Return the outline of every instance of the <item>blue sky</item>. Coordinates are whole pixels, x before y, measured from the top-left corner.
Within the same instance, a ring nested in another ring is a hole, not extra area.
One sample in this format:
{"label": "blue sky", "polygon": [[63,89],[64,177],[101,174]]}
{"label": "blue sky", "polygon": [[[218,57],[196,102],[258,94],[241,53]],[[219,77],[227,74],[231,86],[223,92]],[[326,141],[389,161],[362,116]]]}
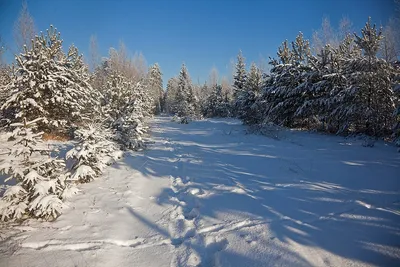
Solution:
{"label": "blue sky", "polygon": [[[136,51],[142,52],[149,64],[158,62],[164,74],[164,86],[169,78],[176,75],[179,71],[181,65],[184,61],[194,82],[207,80],[211,67],[215,66],[221,75],[229,75],[229,62],[242,50],[248,64],[252,61],[259,62],[261,57],[266,58],[276,55],[277,47],[286,39],[293,40],[300,30],[310,39],[313,30],[320,28],[323,16],[329,16],[332,25],[336,27],[341,17],[346,15],[353,23],[354,28],[358,33],[367,20],[368,16],[372,17],[373,22],[379,25],[386,24],[390,16],[394,15],[394,0],[281,0],[277,1],[249,0],[245,1],[233,0],[189,0],[185,1],[149,0],[68,0],[28,0],[29,11],[34,18],[37,28],[43,32],[52,23],[60,31],[66,48],[73,42],[85,56],[88,52],[90,35],[96,34],[101,54],[106,57],[109,46],[117,47],[121,39],[132,54]],[[21,0],[0,0],[0,34],[8,46],[13,46],[12,29],[20,9]]]}

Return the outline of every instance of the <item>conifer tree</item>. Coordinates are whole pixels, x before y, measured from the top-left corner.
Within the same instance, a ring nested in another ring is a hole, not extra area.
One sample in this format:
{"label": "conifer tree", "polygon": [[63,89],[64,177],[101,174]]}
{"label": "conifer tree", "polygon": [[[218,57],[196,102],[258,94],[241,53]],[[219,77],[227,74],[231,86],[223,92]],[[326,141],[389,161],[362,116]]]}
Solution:
{"label": "conifer tree", "polygon": [[239,99],[240,104],[239,117],[247,124],[251,124],[256,122],[257,115],[260,111],[255,103],[259,96],[263,82],[263,77],[261,72],[257,66],[253,62],[250,69],[248,74],[244,89]]}
{"label": "conifer tree", "polygon": [[176,113],[176,99],[178,88],[178,79],[175,77],[173,77],[168,80],[165,96],[165,108],[167,112],[171,114]]}
{"label": "conifer tree", "polygon": [[278,48],[278,50],[277,54],[282,64],[289,64],[292,62],[293,54],[289,47],[288,42],[286,39],[282,44],[282,46]]}
{"label": "conifer tree", "polygon": [[103,90],[102,108],[106,123],[110,127],[115,130],[115,139],[121,144],[123,149],[140,149],[144,147],[144,143],[141,138],[147,127],[144,126],[144,120],[151,115],[153,108],[152,104],[153,100],[148,94],[141,82],[134,83],[127,78],[117,73],[109,75],[107,84]]}
{"label": "conifer tree", "polygon": [[364,132],[370,135],[382,135],[390,131],[393,119],[392,115],[395,108],[393,91],[392,86],[394,75],[394,70],[392,66],[384,60],[377,57],[382,37],[382,29],[377,30],[375,25],[372,25],[370,18],[362,30],[362,36],[355,35],[355,43],[363,52],[363,54],[358,54],[346,61],[343,71],[348,81],[346,89],[339,92],[336,96],[337,102],[340,103],[332,115],[338,118],[341,122],[340,131],[349,131]]}
{"label": "conifer tree", "polygon": [[47,220],[51,220],[57,218],[61,213],[64,206],[62,200],[68,197],[73,190],[66,182],[68,176],[64,171],[64,161],[50,157],[50,150],[42,140],[42,136],[43,132],[36,132],[36,123],[43,118],[38,118],[32,121],[27,121],[23,117],[23,121],[11,124],[13,130],[9,135],[9,149],[1,155],[0,171],[4,174],[10,175],[6,180],[13,180],[15,184],[7,189],[0,201],[0,216],[3,221],[23,219],[29,217],[43,218]]}
{"label": "conifer tree", "polygon": [[[230,114],[229,101],[226,96],[223,95],[222,86],[217,84],[213,86],[213,89],[203,105],[203,115],[207,117],[228,117]],[[203,85],[206,86],[208,85]]]}
{"label": "conifer tree", "polygon": [[334,132],[338,131],[344,118],[334,115],[341,101],[337,97],[347,87],[347,80],[343,72],[343,70],[349,59],[353,58],[360,54],[360,51],[354,43],[354,38],[349,34],[339,43],[337,48],[334,48],[328,44],[315,56],[310,57],[310,62],[313,70],[307,77],[307,81],[311,84],[304,93],[306,99],[302,105],[297,110],[295,116],[304,119],[315,122],[324,130]]}
{"label": "conifer tree", "polygon": [[7,110],[10,115],[10,119],[13,123],[21,118],[25,118],[29,121],[41,117],[44,119],[38,122],[39,129],[47,132],[56,131],[65,131],[70,127],[85,120],[89,115],[88,107],[97,107],[96,101],[92,96],[92,89],[88,82],[84,72],[83,64],[81,56],[78,56],[76,48],[72,47],[66,56],[62,50],[62,41],[58,32],[51,26],[46,35],[42,34],[36,37],[33,41],[31,49],[25,48],[25,52],[16,56],[16,67],[11,78],[11,82],[7,85],[6,90],[10,92],[9,97],[2,107],[2,110]]}
{"label": "conifer tree", "polygon": [[198,108],[197,103],[197,99],[194,93],[193,86],[185,64],[183,64],[178,78],[178,88],[176,96],[176,115],[182,118],[187,118],[192,119],[196,117]]}
{"label": "conifer tree", "polygon": [[310,50],[309,42],[303,38],[303,34],[300,32],[294,41],[290,50],[286,41],[284,41],[277,54],[280,61],[274,60],[270,62],[273,66],[271,70],[271,77],[269,78],[262,95],[262,100],[256,101],[263,104],[265,120],[286,126],[291,127],[300,122],[295,120],[294,116],[298,107],[302,105],[305,100],[303,93],[310,85],[307,81],[307,76],[312,69],[309,64]]}
{"label": "conifer tree", "polygon": [[77,145],[66,153],[66,159],[68,163],[71,174],[68,181],[84,183],[89,182],[101,174],[106,166],[114,162],[120,155],[117,154],[117,148],[114,142],[110,142],[112,134],[109,130],[102,125],[98,124],[91,124],[87,127],[78,129],[75,133],[76,138],[78,141]]}
{"label": "conifer tree", "polygon": [[240,110],[241,108],[241,102],[243,99],[242,94],[244,93],[246,80],[247,76],[245,61],[245,59],[242,54],[242,51],[239,51],[239,53],[237,57],[237,62],[235,68],[236,71],[234,77],[233,76],[234,81],[233,86],[233,98],[235,110]]}
{"label": "conifer tree", "polygon": [[155,108],[154,113],[157,114],[161,113],[162,109],[163,95],[162,78],[162,74],[159,66],[156,62],[154,65],[149,68],[147,85],[150,92],[150,94],[154,101],[154,104],[153,104]]}

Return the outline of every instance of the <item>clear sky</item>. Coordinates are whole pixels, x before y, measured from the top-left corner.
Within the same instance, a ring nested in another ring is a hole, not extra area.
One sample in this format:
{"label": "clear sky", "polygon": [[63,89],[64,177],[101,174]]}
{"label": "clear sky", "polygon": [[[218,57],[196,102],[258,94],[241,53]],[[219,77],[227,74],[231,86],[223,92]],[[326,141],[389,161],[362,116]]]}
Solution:
{"label": "clear sky", "polygon": [[[303,32],[307,38],[311,38],[312,31],[320,27],[323,16],[329,16],[332,25],[336,27],[341,17],[346,15],[353,23],[354,29],[359,33],[370,15],[377,25],[385,24],[394,13],[394,0],[281,0],[277,1],[267,0],[179,0],[113,0],[28,0],[29,11],[34,18],[38,30],[45,31],[51,23],[60,31],[66,48],[73,42],[84,55],[88,55],[90,35],[96,34],[102,56],[106,56],[109,46],[117,47],[121,39],[132,54],[136,51],[142,52],[149,64],[158,62],[164,74],[164,86],[169,78],[178,74],[181,64],[185,62],[194,83],[206,81],[211,68],[215,66],[221,75],[229,75],[229,62],[242,50],[248,64],[252,61],[259,62],[261,57],[266,58],[276,55],[277,48],[285,39],[293,40],[299,31]],[[21,4],[21,0],[0,0],[0,34],[8,46],[13,46],[12,29],[19,12]]]}

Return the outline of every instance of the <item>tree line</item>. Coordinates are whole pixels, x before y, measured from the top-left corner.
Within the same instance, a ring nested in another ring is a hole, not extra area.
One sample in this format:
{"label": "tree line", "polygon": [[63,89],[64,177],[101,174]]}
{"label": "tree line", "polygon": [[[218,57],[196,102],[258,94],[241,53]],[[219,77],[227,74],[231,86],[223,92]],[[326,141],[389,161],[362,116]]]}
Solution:
{"label": "tree line", "polygon": [[[271,123],[286,127],[310,129],[339,134],[356,134],[360,133],[375,137],[400,137],[400,108],[399,103],[400,85],[400,64],[398,60],[400,53],[400,35],[395,23],[396,19],[391,19],[388,26],[384,28],[377,28],[369,18],[360,34],[352,34],[349,19],[341,20],[341,34],[334,34],[328,20],[324,19],[321,29],[313,34],[313,46],[300,32],[293,41],[285,40],[278,49],[277,56],[269,60],[270,72],[265,72],[253,62],[247,71],[245,59],[241,52],[238,54],[231,86],[215,83],[207,83],[202,86],[194,85],[189,86],[187,70],[183,65],[179,76],[168,81],[165,99],[166,110],[181,116],[193,116],[193,111],[197,116],[214,117],[223,117],[232,116],[240,118],[245,124],[261,126]],[[186,107],[181,109],[182,101],[191,106],[190,113]],[[187,97],[181,97],[184,91]]]}

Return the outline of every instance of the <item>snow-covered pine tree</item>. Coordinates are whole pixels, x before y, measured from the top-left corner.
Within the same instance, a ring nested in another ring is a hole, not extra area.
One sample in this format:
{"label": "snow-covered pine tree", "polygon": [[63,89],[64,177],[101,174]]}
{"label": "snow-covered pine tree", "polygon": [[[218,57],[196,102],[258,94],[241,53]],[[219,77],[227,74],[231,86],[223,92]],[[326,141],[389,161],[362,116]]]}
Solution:
{"label": "snow-covered pine tree", "polygon": [[183,119],[181,120],[187,122],[189,120],[196,118],[198,107],[198,102],[193,90],[193,86],[188,72],[186,67],[183,63],[178,79],[178,88],[176,96],[176,115]]}
{"label": "snow-covered pine tree", "polygon": [[330,113],[335,108],[336,102],[332,101],[331,94],[338,91],[342,90],[346,83],[345,77],[340,73],[340,69],[338,65],[337,55],[337,50],[333,49],[329,44],[323,47],[316,57],[310,55],[309,62],[312,67],[311,70],[305,78],[309,84],[305,89],[303,95],[305,100],[302,104],[296,111],[295,116],[308,123],[309,127],[319,128],[323,130],[334,130],[333,125],[335,121],[330,117]]}
{"label": "snow-covered pine tree", "polygon": [[310,49],[309,42],[303,38],[301,31],[292,44],[292,48],[290,51],[286,40],[277,53],[280,60],[280,64],[276,59],[270,62],[273,66],[269,80],[264,90],[261,103],[264,103],[264,112],[266,121],[290,127],[304,123],[301,121],[296,121],[294,117],[297,109],[302,105],[305,100],[303,94],[310,85],[307,81],[307,76],[312,69],[308,61],[311,54]]}
{"label": "snow-covered pine tree", "polygon": [[290,64],[292,61],[292,59],[294,56],[292,52],[289,47],[288,40],[285,40],[282,44],[282,46],[278,48],[278,50],[277,54],[281,62],[281,64],[285,65],[286,64]]}
{"label": "snow-covered pine tree", "polygon": [[201,113],[205,116],[207,117],[208,115],[207,116],[209,105],[209,101],[210,103],[211,97],[210,99],[213,90],[211,89],[214,89],[214,85],[210,90],[210,86],[207,82],[203,82],[205,83],[199,88],[199,101],[201,108]]}
{"label": "snow-covered pine tree", "polygon": [[276,105],[280,99],[280,91],[278,87],[278,82],[282,82],[282,78],[287,78],[287,70],[292,66],[291,62],[292,56],[292,52],[288,46],[288,42],[286,39],[279,48],[277,54],[279,60],[271,58],[269,63],[272,67],[269,78],[265,80],[264,86],[258,99],[257,100],[257,105],[261,108],[260,115],[260,123],[278,122],[271,117],[269,116],[270,112]]}
{"label": "snow-covered pine tree", "polygon": [[194,101],[195,113],[197,119],[200,119],[200,115],[202,114],[202,100],[204,100],[204,96],[201,90],[201,87],[203,87],[199,84],[192,84],[193,97]]}
{"label": "snow-covered pine tree", "polygon": [[349,131],[362,132],[369,135],[378,136],[385,135],[390,132],[393,124],[393,113],[395,109],[394,96],[392,86],[394,75],[394,70],[392,66],[384,60],[377,57],[378,52],[382,37],[382,31],[376,29],[376,26],[371,24],[370,17],[362,31],[362,36],[355,35],[355,43],[364,52],[346,60],[343,69],[343,73],[348,81],[345,89],[338,92],[335,97],[338,103],[338,107],[333,111],[332,116],[336,117],[341,122],[339,131]]}
{"label": "snow-covered pine tree", "polygon": [[226,96],[223,95],[222,86],[215,84],[210,94],[206,100],[203,107],[203,115],[207,117],[228,117],[230,114],[229,105],[229,101]]}
{"label": "snow-covered pine tree", "polygon": [[[7,65],[2,65],[0,61],[0,107],[4,104],[7,99],[9,95],[9,93],[6,89],[7,85],[10,83],[11,79],[12,67]],[[4,126],[8,124],[7,115],[8,114],[4,111],[0,111],[0,126]]]}
{"label": "snow-covered pine tree", "polygon": [[110,74],[106,87],[103,91],[104,98],[102,101],[103,114],[105,115],[107,124],[115,131],[115,139],[121,144],[123,149],[140,149],[144,147],[144,143],[141,138],[147,127],[144,126],[144,120],[150,115],[153,108],[152,104],[153,100],[147,93],[141,82],[133,83],[128,79],[121,75],[115,74]]}
{"label": "snow-covered pine tree", "polygon": [[13,122],[25,117],[28,121],[42,116],[44,119],[38,122],[39,129],[48,132],[54,131],[59,132],[65,131],[71,126],[77,123],[84,121],[87,115],[88,107],[97,107],[96,101],[91,97],[92,89],[82,71],[82,58],[76,55],[77,51],[75,48],[71,48],[68,55],[64,55],[62,48],[62,41],[58,32],[51,26],[46,35],[42,34],[33,39],[31,49],[25,48],[25,52],[16,56],[15,69],[11,78],[11,82],[7,85],[6,90],[10,92],[9,97],[2,107],[2,110],[7,110],[10,115],[10,120]]}
{"label": "snow-covered pine tree", "polygon": [[239,51],[237,58],[237,62],[235,66],[235,70],[236,70],[235,74],[233,78],[234,79],[233,88],[233,105],[235,112],[241,110],[241,104],[242,106],[241,100],[243,100],[244,99],[240,96],[244,93],[244,87],[246,82],[247,74],[245,62],[245,59],[242,54],[242,51]]}
{"label": "snow-covered pine tree", "polygon": [[163,89],[162,85],[163,83],[162,78],[162,74],[159,66],[157,62],[154,65],[149,68],[147,82],[147,86],[151,96],[153,98],[154,102],[153,106],[155,107],[154,113],[159,115],[162,111],[163,105]]}
{"label": "snow-covered pine tree", "polygon": [[331,132],[338,132],[341,126],[346,121],[345,117],[341,116],[336,112],[340,110],[338,108],[341,102],[342,91],[346,89],[348,80],[344,72],[346,64],[352,59],[361,55],[361,51],[354,42],[354,38],[351,34],[347,34],[342,41],[338,44],[337,49],[327,45],[316,58],[312,56],[311,61],[316,75],[313,75],[313,84],[308,94],[309,98],[297,111],[297,115],[302,115],[315,116],[312,114],[317,114],[315,117],[322,121],[322,128]]}
{"label": "snow-covered pine tree", "polygon": [[229,103],[229,110],[230,116],[232,115],[231,104],[233,96],[233,90],[232,86],[227,77],[226,78],[225,76],[221,78],[222,93],[224,98],[225,98],[226,102]]}
{"label": "snow-covered pine tree", "polygon": [[72,182],[77,182],[82,183],[89,182],[102,173],[104,168],[108,165],[112,163],[121,156],[115,143],[111,141],[112,134],[110,130],[99,124],[92,124],[85,128],[81,128],[75,131],[75,138],[79,141],[76,146],[66,153],[67,164],[71,174],[68,180]]}
{"label": "snow-covered pine tree", "polygon": [[[188,120],[189,119],[191,120],[199,118],[200,110],[201,112],[201,107],[199,103],[198,98],[196,95],[195,90],[195,86],[192,84],[191,84],[188,96],[189,112]],[[191,83],[191,80],[188,81]]]}
{"label": "snow-covered pine tree", "polygon": [[263,76],[261,70],[257,67],[255,63],[252,63],[243,89],[241,94],[240,94],[238,99],[240,103],[239,118],[242,119],[245,124],[253,124],[257,122],[258,115],[260,111],[256,102],[259,96],[263,83]]}
{"label": "snow-covered pine tree", "polygon": [[6,65],[1,65],[0,63],[0,89],[1,91],[5,90],[6,85],[11,81],[11,67]]}
{"label": "snow-covered pine tree", "polygon": [[32,121],[27,121],[23,117],[23,123],[18,122],[10,125],[14,129],[9,135],[9,145],[8,151],[4,151],[1,156],[0,171],[4,174],[9,175],[8,180],[14,180],[15,184],[7,189],[0,201],[0,215],[2,221],[18,220],[30,217],[42,218],[48,220],[56,219],[61,213],[63,208],[62,200],[67,198],[75,189],[66,183],[67,175],[64,169],[64,161],[51,157],[49,149],[42,141],[42,136],[43,132],[35,132],[36,123],[43,119],[39,118]]}
{"label": "snow-covered pine tree", "polygon": [[175,77],[173,77],[168,80],[165,96],[165,109],[168,113],[172,114],[176,113],[176,99],[178,88],[178,79]]}

